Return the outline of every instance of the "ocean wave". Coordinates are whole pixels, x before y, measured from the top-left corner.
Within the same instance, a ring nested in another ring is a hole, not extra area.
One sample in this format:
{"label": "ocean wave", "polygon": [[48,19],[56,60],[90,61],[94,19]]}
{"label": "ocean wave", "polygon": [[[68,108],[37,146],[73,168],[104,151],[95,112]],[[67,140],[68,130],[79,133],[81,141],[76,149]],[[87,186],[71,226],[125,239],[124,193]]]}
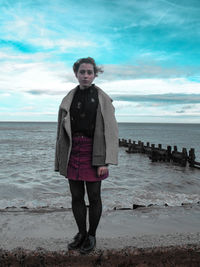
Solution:
{"label": "ocean wave", "polygon": [[[45,206],[30,208],[26,206],[17,207],[15,206],[12,206],[1,209],[0,208],[0,213],[5,213],[3,212],[10,213],[22,212],[37,213],[44,213],[61,212],[65,212],[72,211],[72,208],[58,207],[49,206]],[[110,209],[104,210],[104,212],[118,211],[123,210],[130,210],[154,208],[158,208],[177,207],[193,207],[200,206],[200,201],[199,201],[195,203],[188,202],[186,203],[181,203],[181,205],[173,206],[171,206],[167,203],[163,204],[165,205],[160,205],[151,203],[147,205],[136,204],[136,203],[129,207],[114,206],[114,207]],[[87,205],[87,208],[89,208],[89,205]]]}

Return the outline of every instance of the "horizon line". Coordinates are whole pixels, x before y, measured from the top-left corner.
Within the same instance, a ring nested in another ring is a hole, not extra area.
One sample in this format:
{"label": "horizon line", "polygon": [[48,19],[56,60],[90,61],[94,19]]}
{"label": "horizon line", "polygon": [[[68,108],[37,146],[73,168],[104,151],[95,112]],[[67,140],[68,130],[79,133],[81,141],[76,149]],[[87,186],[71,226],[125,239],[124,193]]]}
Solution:
{"label": "horizon line", "polygon": [[[138,124],[200,124],[200,121],[199,123],[197,122],[116,122],[119,124],[128,123],[126,124],[130,123],[129,124],[133,123]],[[0,123],[57,123],[57,121],[0,121]]]}

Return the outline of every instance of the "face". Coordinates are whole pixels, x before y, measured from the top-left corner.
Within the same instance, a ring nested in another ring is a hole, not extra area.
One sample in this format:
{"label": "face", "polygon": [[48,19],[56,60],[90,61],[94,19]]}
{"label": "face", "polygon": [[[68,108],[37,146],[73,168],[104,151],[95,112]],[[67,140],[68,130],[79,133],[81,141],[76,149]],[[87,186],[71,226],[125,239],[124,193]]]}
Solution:
{"label": "face", "polygon": [[90,87],[92,83],[95,78],[94,69],[93,65],[89,63],[82,63],[79,67],[78,71],[76,75],[76,76],[79,82],[80,88],[80,89],[84,89]]}

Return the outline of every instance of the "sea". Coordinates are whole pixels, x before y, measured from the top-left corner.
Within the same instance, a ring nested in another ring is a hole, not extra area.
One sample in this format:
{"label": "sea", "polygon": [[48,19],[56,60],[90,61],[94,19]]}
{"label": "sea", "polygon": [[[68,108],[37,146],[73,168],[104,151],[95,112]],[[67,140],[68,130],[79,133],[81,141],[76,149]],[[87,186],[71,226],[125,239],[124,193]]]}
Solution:
{"label": "sea", "polygon": [[[19,210],[23,209],[36,210],[48,209],[52,210],[67,209],[71,209],[71,198],[69,189],[68,180],[57,172],[54,172],[54,162],[57,122],[0,122],[0,210]],[[166,205],[173,206],[180,206],[183,204],[194,204],[200,202],[200,169],[192,168],[188,165],[185,167],[180,166],[171,162],[152,162],[147,155],[138,153],[128,154],[125,147],[119,147],[119,162],[118,166],[109,166],[109,177],[102,182],[102,191],[103,213],[115,209],[132,208],[133,204],[146,206],[151,205],[162,206]],[[141,123],[119,123],[119,138],[130,139],[133,141],[149,142],[156,145],[161,144],[163,148],[167,148],[168,145],[177,147],[180,152],[184,146],[188,152],[190,148],[195,148],[196,161],[200,162],[200,124]],[[84,198],[88,204],[87,194]]]}

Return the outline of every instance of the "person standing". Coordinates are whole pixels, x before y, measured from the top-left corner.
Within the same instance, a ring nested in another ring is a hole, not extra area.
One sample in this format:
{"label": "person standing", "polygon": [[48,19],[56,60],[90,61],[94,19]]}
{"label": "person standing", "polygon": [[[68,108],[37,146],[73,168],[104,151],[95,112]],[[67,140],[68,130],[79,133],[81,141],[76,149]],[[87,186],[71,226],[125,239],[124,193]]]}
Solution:
{"label": "person standing", "polygon": [[[118,165],[118,128],[114,108],[112,104],[112,99],[100,88],[92,83],[99,73],[103,72],[101,68],[97,66],[93,58],[88,57],[82,58],[76,61],[73,66],[73,70],[79,84],[64,97],[59,107],[57,133],[55,160],[55,170],[68,179],[72,200],[72,210],[78,228],[78,232],[74,237],[73,241],[67,245],[69,250],[80,249],[81,254],[86,254],[93,250],[96,244],[96,232],[102,213],[101,188],[101,182],[109,176],[109,164]],[[85,196],[85,187],[87,192],[89,203],[89,228],[87,231],[87,209],[84,198]]]}

